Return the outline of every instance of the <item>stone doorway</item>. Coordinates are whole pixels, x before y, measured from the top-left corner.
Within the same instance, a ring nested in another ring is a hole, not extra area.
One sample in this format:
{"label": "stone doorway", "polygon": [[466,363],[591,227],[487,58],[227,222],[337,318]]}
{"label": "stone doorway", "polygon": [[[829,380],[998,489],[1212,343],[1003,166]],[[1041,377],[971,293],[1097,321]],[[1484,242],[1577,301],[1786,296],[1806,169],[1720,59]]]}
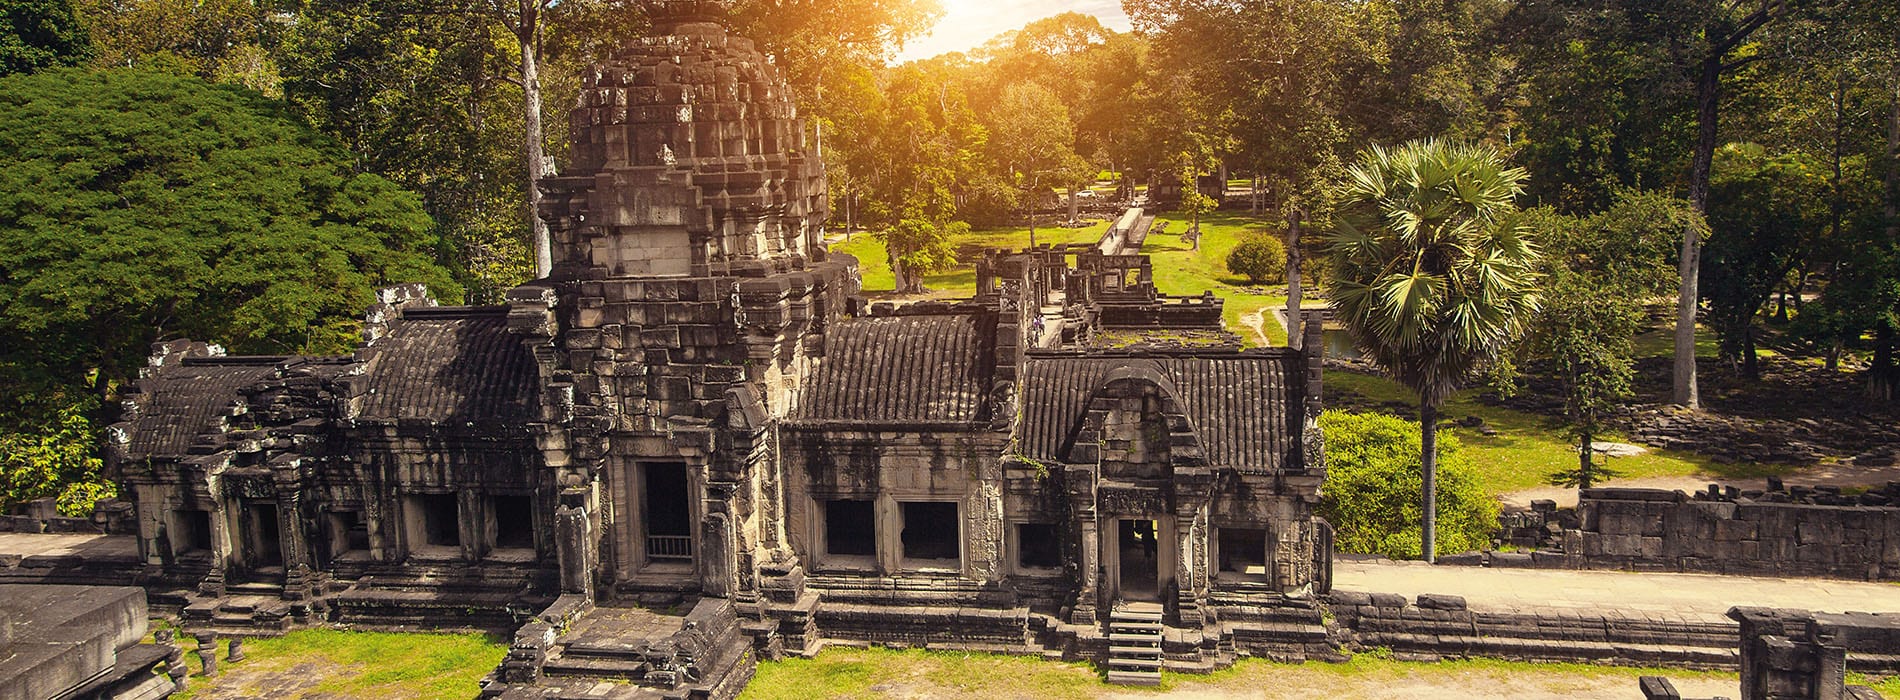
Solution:
{"label": "stone doorway", "polygon": [[244,502],[240,504],[237,521],[238,544],[237,561],[243,579],[261,582],[281,582],[284,575],[284,560],[282,552],[281,532],[277,502]]}
{"label": "stone doorway", "polygon": [[645,540],[645,560],[650,564],[679,564],[690,565],[694,560],[691,504],[687,466],[682,463],[650,463],[643,466],[642,511]]}
{"label": "stone doorway", "polygon": [[1117,549],[1117,586],[1121,600],[1160,601],[1160,558],[1162,546],[1161,530],[1159,521],[1144,519],[1118,519]]}

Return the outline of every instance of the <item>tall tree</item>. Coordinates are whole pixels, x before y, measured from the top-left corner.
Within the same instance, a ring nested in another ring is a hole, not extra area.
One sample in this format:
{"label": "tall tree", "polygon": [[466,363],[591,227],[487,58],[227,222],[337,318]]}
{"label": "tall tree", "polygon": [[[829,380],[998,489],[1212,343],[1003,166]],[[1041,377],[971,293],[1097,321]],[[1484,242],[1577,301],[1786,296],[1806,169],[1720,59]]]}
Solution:
{"label": "tall tree", "polygon": [[1535,236],[1513,212],[1527,172],[1506,166],[1496,152],[1485,148],[1425,139],[1390,149],[1371,147],[1348,169],[1329,241],[1331,268],[1329,297],[1358,345],[1367,355],[1418,395],[1423,444],[1423,553],[1428,562],[1435,557],[1436,481],[1436,437],[1438,410],[1446,398],[1479,367],[1497,359],[1538,308]]}
{"label": "tall tree", "polygon": [[1035,231],[1036,215],[1053,186],[1068,187],[1073,194],[1075,183],[1089,177],[1090,167],[1074,150],[1075,137],[1068,110],[1053,92],[1033,82],[1018,82],[1005,88],[1001,100],[994,106],[993,121],[995,125],[991,143],[996,159],[1020,191],[1019,207],[1027,217],[1030,247],[1036,245]]}
{"label": "tall tree", "polygon": [[29,72],[54,67],[79,65],[89,57],[91,50],[88,34],[69,0],[0,0],[0,76]]}

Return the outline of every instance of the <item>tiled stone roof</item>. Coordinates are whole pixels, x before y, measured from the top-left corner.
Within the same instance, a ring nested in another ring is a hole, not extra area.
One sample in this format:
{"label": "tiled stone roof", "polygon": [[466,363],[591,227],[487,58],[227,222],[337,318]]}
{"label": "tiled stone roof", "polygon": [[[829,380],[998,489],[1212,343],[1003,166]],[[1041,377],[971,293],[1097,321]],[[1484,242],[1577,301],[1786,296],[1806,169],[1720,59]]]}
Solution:
{"label": "tiled stone roof", "polygon": [[535,394],[539,379],[533,357],[517,337],[507,332],[506,308],[458,308],[406,309],[400,321],[370,348],[366,371],[370,392],[363,400],[360,416],[366,419],[424,419],[439,422],[522,421],[535,416]]}
{"label": "tiled stone roof", "polygon": [[1024,452],[1037,459],[1060,462],[1093,397],[1117,369],[1145,370],[1166,379],[1174,396],[1196,432],[1209,465],[1255,471],[1281,469],[1289,444],[1289,410],[1297,404],[1290,392],[1288,360],[1275,356],[1235,355],[1224,357],[1067,357],[1030,359],[1025,369],[1022,398],[1023,418],[1020,428]]}
{"label": "tiled stone roof", "polygon": [[197,436],[205,432],[214,419],[226,413],[233,404],[244,401],[241,390],[273,375],[283,357],[234,357],[230,358],[196,358],[183,360],[176,365],[162,368],[139,382],[144,398],[132,426],[128,451],[137,457],[177,457],[186,455]]}
{"label": "tiled stone roof", "polygon": [[977,316],[965,314],[869,317],[849,320],[833,325],[825,338],[825,358],[813,377],[793,418],[802,421],[891,422],[972,422],[982,419],[993,366],[993,357]]}

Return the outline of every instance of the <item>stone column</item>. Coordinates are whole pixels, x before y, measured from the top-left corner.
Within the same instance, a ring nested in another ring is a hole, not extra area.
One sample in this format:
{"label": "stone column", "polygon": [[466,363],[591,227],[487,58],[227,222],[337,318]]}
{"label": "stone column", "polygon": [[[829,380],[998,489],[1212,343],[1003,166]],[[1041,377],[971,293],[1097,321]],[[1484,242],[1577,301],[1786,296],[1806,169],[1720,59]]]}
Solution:
{"label": "stone column", "polygon": [[216,647],[217,635],[215,631],[207,629],[200,633],[197,639],[198,645],[195,651],[200,659],[203,670],[203,675],[207,677],[215,677],[217,673],[217,651]]}
{"label": "stone column", "polygon": [[562,491],[555,515],[555,543],[563,594],[581,594],[590,599],[594,596],[595,572],[598,567],[598,558],[592,524],[587,507],[588,491],[582,488],[570,487]]}

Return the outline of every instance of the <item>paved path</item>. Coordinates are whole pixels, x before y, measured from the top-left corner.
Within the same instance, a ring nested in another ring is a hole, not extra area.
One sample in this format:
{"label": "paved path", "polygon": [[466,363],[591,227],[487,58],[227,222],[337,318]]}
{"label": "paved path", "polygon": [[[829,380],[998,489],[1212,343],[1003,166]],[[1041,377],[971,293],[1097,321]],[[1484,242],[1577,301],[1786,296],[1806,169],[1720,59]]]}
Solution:
{"label": "paved path", "polygon": [[1381,559],[1339,559],[1334,562],[1334,586],[1340,590],[1393,593],[1414,597],[1421,593],[1462,595],[1473,610],[1532,612],[1549,607],[1664,612],[1721,621],[1729,608],[1740,605],[1796,608],[1827,612],[1900,612],[1900,585],[1823,579],[1764,578],[1722,575],[1482,568],[1463,566],[1433,566],[1418,562],[1397,562]]}
{"label": "paved path", "polygon": [[92,534],[44,534],[0,533],[0,558],[43,556],[81,555],[87,557],[138,557],[137,538],[130,536],[112,536]]}

